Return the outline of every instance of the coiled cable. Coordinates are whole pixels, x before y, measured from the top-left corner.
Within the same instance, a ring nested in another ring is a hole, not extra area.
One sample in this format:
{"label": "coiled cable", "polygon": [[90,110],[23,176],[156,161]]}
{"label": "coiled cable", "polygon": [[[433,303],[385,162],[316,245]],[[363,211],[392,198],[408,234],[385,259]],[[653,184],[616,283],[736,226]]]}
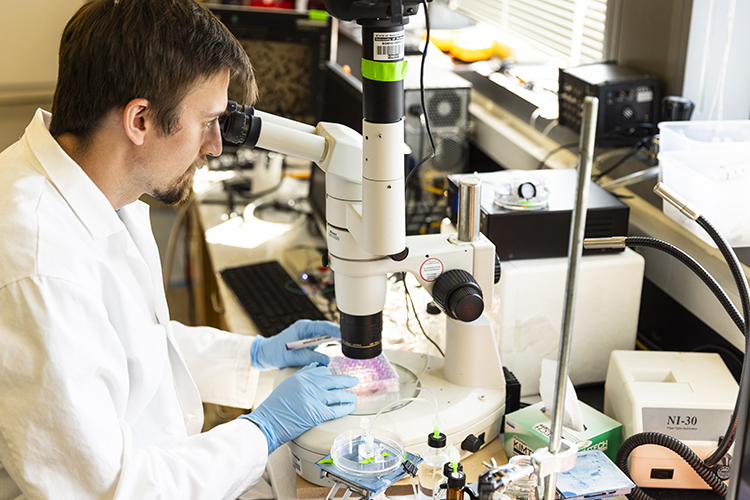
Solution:
{"label": "coiled cable", "polygon": [[[703,216],[699,216],[696,220],[716,243],[730,268],[738,288],[745,320],[716,280],[696,261],[682,250],[664,241],[648,237],[626,237],[621,240],[624,245],[630,247],[646,247],[660,250],[674,257],[684,264],[705,283],[726,310],[735,324],[745,336],[746,350],[750,347],[747,321],[750,304],[747,281],[736,255],[723,237]],[[625,441],[618,451],[616,465],[629,477],[627,462],[629,456],[636,447],[646,444],[650,444],[667,447],[682,457],[714,491],[725,498],[727,489],[722,480],[712,469],[727,453],[735,439],[740,401],[738,397],[728,427],[717,448],[710,456],[703,461],[688,447],[672,436],[655,432],[643,432],[632,436]],[[647,494],[636,486],[628,497],[635,500],[654,500]],[[745,378],[744,369],[740,382],[741,388]]]}
{"label": "coiled cable", "polygon": [[[629,477],[627,462],[629,456],[636,447],[649,444],[665,447],[673,451],[683,458],[714,491],[722,497],[726,497],[727,489],[721,478],[685,444],[671,436],[656,432],[643,432],[634,435],[625,440],[619,449],[616,458],[615,464]],[[653,500],[653,498],[642,490],[636,487],[628,498],[635,500]]]}

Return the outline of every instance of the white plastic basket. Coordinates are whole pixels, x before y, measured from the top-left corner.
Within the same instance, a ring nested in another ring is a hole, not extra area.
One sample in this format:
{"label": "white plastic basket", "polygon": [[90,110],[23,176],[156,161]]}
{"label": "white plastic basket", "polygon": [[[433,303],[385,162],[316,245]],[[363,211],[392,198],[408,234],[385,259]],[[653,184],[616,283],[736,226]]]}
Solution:
{"label": "white plastic basket", "polygon": [[726,121],[680,121],[659,123],[659,153],[665,152],[694,150],[709,150],[750,149],[750,120],[730,120]]}
{"label": "white plastic basket", "polygon": [[[663,183],[698,209],[724,236],[732,247],[745,247],[750,245],[750,149],[738,148],[736,149],[712,149],[660,152],[661,178]],[[689,219],[668,203],[663,202],[663,212],[710,245],[716,247],[714,243],[697,223]]]}

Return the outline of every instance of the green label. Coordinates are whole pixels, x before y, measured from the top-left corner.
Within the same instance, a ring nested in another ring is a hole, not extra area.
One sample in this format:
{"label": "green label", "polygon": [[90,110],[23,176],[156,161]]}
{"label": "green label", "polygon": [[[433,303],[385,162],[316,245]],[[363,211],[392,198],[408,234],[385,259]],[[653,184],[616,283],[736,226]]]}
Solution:
{"label": "green label", "polygon": [[407,65],[407,61],[387,62],[381,62],[362,59],[362,76],[367,79],[376,81],[393,82],[403,80],[406,74]]}

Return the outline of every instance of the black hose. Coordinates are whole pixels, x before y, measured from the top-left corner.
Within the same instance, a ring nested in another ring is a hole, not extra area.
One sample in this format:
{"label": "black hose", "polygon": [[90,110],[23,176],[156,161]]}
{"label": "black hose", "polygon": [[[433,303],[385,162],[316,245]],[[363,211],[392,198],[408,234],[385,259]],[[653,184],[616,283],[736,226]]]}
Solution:
{"label": "black hose", "polygon": [[[672,436],[656,432],[643,432],[632,436],[624,441],[617,453],[615,464],[629,477],[627,462],[629,456],[636,447],[649,444],[665,447],[681,456],[716,493],[723,497],[727,495],[727,487],[719,476],[708,466],[686,445]],[[637,487],[627,496],[632,500],[653,500],[653,498]]]}
{"label": "black hose", "polygon": [[[654,432],[639,433],[627,439],[617,454],[617,466],[627,474],[627,459],[634,448],[644,444],[653,444],[667,447],[682,456],[713,490],[726,497],[726,486],[711,468],[725,456],[735,438],[740,401],[738,397],[728,427],[716,450],[703,462],[692,450],[678,440],[668,435]],[[625,244],[630,247],[641,246],[660,250],[671,255],[687,266],[692,271],[707,285],[728,313],[735,324],[745,336],[747,353],[748,335],[748,325],[725,292],[711,275],[695,260],[677,247],[657,239],[646,237],[626,237]],[[741,295],[744,317],[747,319],[749,306],[747,280],[734,253],[724,239],[705,218],[699,217],[699,222],[717,243],[732,272]],[[628,497],[637,500],[652,500],[650,496],[637,487]],[[740,382],[740,388],[745,378],[742,374]],[[715,486],[717,480],[721,486]]]}
{"label": "black hose", "polygon": [[[737,256],[726,240],[702,214],[696,220],[716,244],[732,272],[741,300],[743,318],[738,317],[739,313],[718,284],[704,268],[685,253],[669,244],[649,238],[632,237],[624,239],[627,246],[646,246],[667,252],[685,264],[704,281],[725,308],[745,337],[745,353],[750,352],[750,294],[747,280]],[[630,477],[627,464],[628,457],[636,447],[646,444],[662,446],[670,449],[682,457],[710,487],[722,497],[726,497],[727,489],[721,478],[713,472],[712,468],[726,455],[735,438],[740,402],[738,397],[727,429],[717,449],[703,461],[687,446],[672,436],[655,432],[645,432],[633,435],[624,442],[617,453],[616,464],[624,473]],[[654,500],[637,486],[628,497],[635,500]],[[745,373],[747,366],[743,360],[743,368],[739,385],[741,389],[746,382]]]}
{"label": "black hose", "polygon": [[404,188],[407,189],[410,179],[422,165],[431,159],[436,155],[435,145],[430,126],[429,117],[425,103],[425,89],[424,80],[427,51],[430,43],[430,21],[427,0],[421,0],[424,9],[425,29],[425,44],[421,58],[420,77],[420,101],[425,121],[424,125],[426,129],[431,148],[431,152],[426,157],[422,158],[412,170],[408,172],[405,179]]}
{"label": "black hose", "polygon": [[[750,332],[748,322],[750,315],[750,297],[748,293],[748,282],[736,255],[726,240],[706,218],[701,215],[695,220],[708,234],[716,244],[730,268],[740,295],[745,323],[745,353],[750,352]],[[707,466],[711,467],[720,461],[726,454],[734,441],[737,427],[737,420],[740,402],[738,396],[729,426],[718,448],[704,461]],[[740,389],[747,382],[743,369],[739,383]]]}
{"label": "black hose", "polygon": [[[729,266],[736,283],[741,300],[743,315],[746,321],[750,314],[750,296],[748,293],[748,282],[737,257],[727,241],[705,217],[701,215],[695,220],[709,235],[716,244]],[[748,332],[746,327],[746,334]]]}
{"label": "black hose", "polygon": [[715,279],[696,261],[686,253],[678,248],[664,241],[648,237],[626,237],[625,244],[629,247],[646,247],[660,250],[674,257],[685,265],[704,282],[719,301],[743,335],[745,334],[745,322],[737,309]]}

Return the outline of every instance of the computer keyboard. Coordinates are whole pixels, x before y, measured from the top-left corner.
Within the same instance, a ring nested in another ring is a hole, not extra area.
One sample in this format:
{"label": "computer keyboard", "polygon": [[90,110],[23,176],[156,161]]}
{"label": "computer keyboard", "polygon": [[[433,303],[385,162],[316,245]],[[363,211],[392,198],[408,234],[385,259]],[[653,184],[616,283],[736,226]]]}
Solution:
{"label": "computer keyboard", "polygon": [[268,337],[273,336],[299,319],[325,320],[325,316],[299,287],[277,260],[262,263],[226,269],[220,272],[225,282],[234,293],[256,326],[261,336]]}

